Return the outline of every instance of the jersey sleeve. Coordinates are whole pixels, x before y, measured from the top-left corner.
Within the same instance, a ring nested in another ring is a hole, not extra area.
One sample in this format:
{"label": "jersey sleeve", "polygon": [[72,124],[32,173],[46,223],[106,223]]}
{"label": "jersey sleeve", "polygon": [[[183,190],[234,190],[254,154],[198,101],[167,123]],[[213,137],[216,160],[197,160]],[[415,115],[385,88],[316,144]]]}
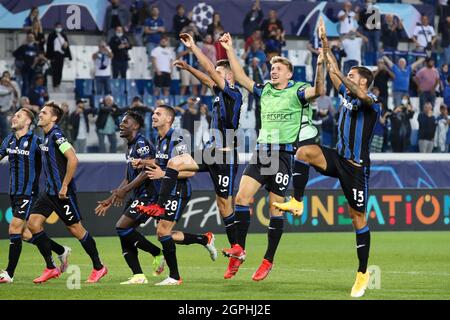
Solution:
{"label": "jersey sleeve", "polygon": [[228,82],[228,81],[225,80],[224,93],[225,93],[229,96],[234,100],[239,100],[237,99],[241,98],[241,94],[238,90],[234,90],[234,88],[231,88]]}
{"label": "jersey sleeve", "polygon": [[168,156],[170,156],[170,158],[190,152],[187,142],[181,133],[177,130],[175,130],[172,135],[171,145],[172,144],[173,144],[172,153]]}
{"label": "jersey sleeve", "polygon": [[345,97],[346,93],[346,88],[344,84],[342,82],[340,86],[339,85],[338,93]]}
{"label": "jersey sleeve", "polygon": [[253,93],[256,97],[260,98],[262,95],[263,90],[265,85],[263,84],[259,84],[255,83],[253,89]]}
{"label": "jersey sleeve", "polygon": [[60,151],[63,154],[67,151],[72,148],[72,145],[70,144],[65,136],[61,130],[55,130],[55,132],[53,135],[53,141],[56,145],[56,146]]}
{"label": "jersey sleeve", "polygon": [[308,101],[306,98],[305,90],[309,87],[311,87],[311,85],[307,83],[304,83],[303,85],[298,88],[297,92],[297,96],[300,102],[304,105],[305,105],[309,102]]}
{"label": "jersey sleeve", "polygon": [[6,152],[8,141],[9,141],[11,136],[9,134],[2,142],[2,143],[0,147],[0,157],[5,157],[7,154],[7,150]]}
{"label": "jersey sleeve", "polygon": [[136,142],[136,152],[140,159],[154,159],[155,157],[156,152],[154,146],[149,142],[142,138]]}

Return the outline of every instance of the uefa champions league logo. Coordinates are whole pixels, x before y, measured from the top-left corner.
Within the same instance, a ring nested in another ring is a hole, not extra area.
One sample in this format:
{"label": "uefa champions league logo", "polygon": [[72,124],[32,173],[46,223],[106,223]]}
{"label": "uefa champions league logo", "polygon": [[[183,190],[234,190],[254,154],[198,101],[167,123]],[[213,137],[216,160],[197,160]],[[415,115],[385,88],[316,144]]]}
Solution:
{"label": "uefa champions league logo", "polygon": [[204,31],[207,29],[208,25],[212,23],[212,19],[214,11],[213,7],[203,2],[200,2],[200,3],[193,7],[193,20],[199,30]]}

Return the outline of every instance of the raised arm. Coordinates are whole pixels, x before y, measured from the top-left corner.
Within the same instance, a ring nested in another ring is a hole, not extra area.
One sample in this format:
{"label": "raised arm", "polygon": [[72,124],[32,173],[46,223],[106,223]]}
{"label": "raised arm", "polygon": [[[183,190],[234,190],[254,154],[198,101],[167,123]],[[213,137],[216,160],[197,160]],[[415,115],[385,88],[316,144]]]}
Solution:
{"label": "raised arm", "polygon": [[219,41],[222,46],[226,50],[229,62],[236,81],[238,82],[250,92],[253,93],[253,89],[255,82],[246,75],[244,70],[240,64],[233,47],[232,43],[232,39],[229,33],[225,33],[219,40]]}
{"label": "raised arm", "polygon": [[420,58],[411,65],[411,68],[413,72],[419,65],[421,65],[425,60],[425,58],[422,57]]}
{"label": "raised arm", "polygon": [[382,58],[383,60],[387,65],[390,69],[392,69],[394,65],[394,64],[387,56],[383,56]]}
{"label": "raised arm", "polygon": [[174,66],[187,71],[191,73],[193,75],[203,84],[208,87],[212,89],[215,83],[210,77],[202,72],[191,66],[184,61],[180,60],[176,60],[173,64]]}

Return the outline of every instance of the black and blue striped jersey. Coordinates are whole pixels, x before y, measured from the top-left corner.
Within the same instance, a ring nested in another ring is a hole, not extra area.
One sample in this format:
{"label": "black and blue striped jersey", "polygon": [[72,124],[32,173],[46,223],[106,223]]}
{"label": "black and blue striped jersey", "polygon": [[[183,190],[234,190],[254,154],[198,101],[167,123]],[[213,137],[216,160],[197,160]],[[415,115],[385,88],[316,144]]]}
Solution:
{"label": "black and blue striped jersey", "polygon": [[236,148],[236,139],[231,139],[231,141],[224,141],[227,136],[227,130],[237,130],[239,126],[239,122],[242,103],[242,95],[237,86],[231,86],[225,79],[225,86],[223,90],[216,85],[212,88],[216,96],[213,101],[212,111],[211,132],[211,138],[208,144],[219,148],[226,147],[232,147]]}
{"label": "black and blue striped jersey", "polygon": [[367,106],[362,104],[360,99],[351,97],[347,94],[347,90],[344,84],[340,85],[339,92],[342,97],[342,102],[339,110],[338,131],[338,139],[336,147],[339,155],[347,159],[365,166],[370,166],[370,159],[369,152],[374,129],[380,115],[381,107],[376,96],[371,93],[367,93],[374,101],[373,105]]}
{"label": "black and blue striped jersey", "polygon": [[[155,148],[142,134],[138,133],[135,138],[132,142],[128,144],[128,149],[126,154],[127,168],[127,178],[128,182],[132,181],[141,173],[142,169],[135,169],[132,165],[132,161],[136,159],[155,159]],[[156,199],[157,197],[156,190],[153,181],[149,179],[146,179],[145,182],[133,190],[133,198],[147,198]]]}
{"label": "black and blue striped jersey", "polygon": [[[164,137],[158,137],[158,141],[156,147],[156,164],[164,171],[166,170],[168,161],[175,156],[180,155],[185,153],[189,153],[189,149],[182,135],[178,131],[171,128]],[[175,196],[178,191],[183,197],[190,197],[192,192],[190,183],[188,179],[178,179],[176,185],[170,194]],[[159,180],[155,180],[155,185],[157,190],[160,191],[161,181]]]}
{"label": "black and blue striped jersey", "polygon": [[14,133],[9,134],[3,141],[0,148],[0,157],[8,156],[10,176],[9,192],[10,196],[19,195],[33,196],[39,193],[39,180],[41,169],[41,152],[39,148],[41,142],[40,138],[31,131],[28,132],[28,133],[18,139]]}
{"label": "black and blue striped jersey", "polygon": [[[57,196],[62,187],[62,183],[66,174],[68,161],[64,154],[64,152],[71,148],[71,146],[61,129],[55,124],[50,131],[45,135],[43,141],[40,145],[42,156],[43,169],[46,177],[46,190],[47,194]],[[77,189],[73,178],[67,187],[67,194],[75,194],[76,190]]]}

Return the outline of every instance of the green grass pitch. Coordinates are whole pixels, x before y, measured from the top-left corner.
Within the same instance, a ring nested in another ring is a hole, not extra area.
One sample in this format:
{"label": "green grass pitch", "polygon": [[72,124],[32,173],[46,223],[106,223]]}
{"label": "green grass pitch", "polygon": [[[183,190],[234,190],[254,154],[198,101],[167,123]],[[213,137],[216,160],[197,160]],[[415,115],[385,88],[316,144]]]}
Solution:
{"label": "green grass pitch", "polygon": [[[199,245],[177,246],[179,269],[184,282],[181,286],[161,287],[153,286],[167,275],[167,270],[160,277],[152,277],[150,268],[152,259],[147,253],[140,252],[140,261],[149,280],[147,285],[130,286],[118,285],[131,275],[122,256],[118,237],[97,237],[96,241],[102,258],[109,269],[109,274],[97,284],[89,285],[84,283],[91,269],[90,261],[78,241],[72,238],[55,239],[62,244],[71,246],[73,250],[69,263],[80,266],[82,281],[80,290],[69,290],[66,285],[68,273],[41,285],[33,285],[32,280],[40,274],[44,266],[36,247],[25,243],[13,285],[0,285],[0,299],[130,299],[134,300],[153,299],[173,300],[190,299],[254,299],[261,300],[284,299],[350,299],[350,290],[354,280],[357,261],[355,246],[355,237],[353,233],[285,233],[280,243],[272,272],[263,282],[253,282],[251,277],[261,261],[266,247],[266,234],[249,234],[247,241],[247,259],[233,279],[224,281],[223,276],[228,260],[221,256],[212,263],[206,250]],[[364,299],[450,299],[450,232],[372,232],[372,243],[369,264],[380,267],[380,288],[367,290]],[[0,268],[6,267],[8,252],[8,240],[0,240]],[[227,245],[225,235],[216,235],[216,245],[219,250]],[[151,241],[157,242],[155,237],[150,237]]]}

